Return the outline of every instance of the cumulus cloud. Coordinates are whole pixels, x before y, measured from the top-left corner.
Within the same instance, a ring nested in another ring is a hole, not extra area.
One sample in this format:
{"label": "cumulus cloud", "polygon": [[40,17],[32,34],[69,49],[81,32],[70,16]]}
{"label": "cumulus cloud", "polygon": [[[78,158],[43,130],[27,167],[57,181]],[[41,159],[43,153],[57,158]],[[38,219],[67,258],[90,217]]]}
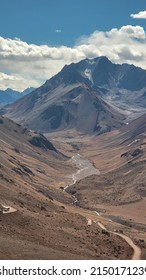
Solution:
{"label": "cumulus cloud", "polygon": [[130,16],[135,19],[146,19],[146,11],[140,11],[139,13],[135,14],[131,14]]}
{"label": "cumulus cloud", "polygon": [[122,34],[120,35],[125,35],[129,37],[131,37],[139,39],[145,39],[145,32],[143,28],[139,26],[135,26],[127,25],[128,26],[124,26],[118,31]]}
{"label": "cumulus cloud", "polygon": [[[6,75],[8,74],[2,73],[0,71],[0,89],[2,90],[6,90],[4,89],[10,88],[14,89],[18,91],[22,91],[28,87],[28,80],[24,78],[22,77],[24,76],[14,75],[16,76],[10,75]],[[39,83],[36,81],[30,78],[29,82],[35,87],[39,87]]]}
{"label": "cumulus cloud", "polygon": [[[115,28],[111,30],[106,32],[96,31],[88,37],[84,37],[80,39],[77,43],[77,49],[83,52],[87,57],[92,58],[96,56],[105,55],[114,62],[119,63],[132,63],[145,68],[146,56],[146,50],[145,52],[146,44],[146,36],[145,32],[143,28],[139,26],[135,26],[127,25],[129,26],[124,26],[119,29]],[[143,62],[141,61],[143,57]]]}
{"label": "cumulus cloud", "polygon": [[[19,38],[12,39],[0,37],[0,72],[5,73],[9,72],[12,76],[16,76],[22,77],[22,82],[18,82],[17,78],[13,84],[11,82],[9,86],[15,89],[19,87],[21,91],[27,87],[31,86],[36,87],[43,83],[59,71],[60,71],[64,64],[68,64],[72,62],[72,61],[76,62],[85,57],[80,51],[75,48],[71,48],[64,46],[55,47],[51,47],[47,45],[39,45],[29,44],[20,40]],[[4,87],[2,82],[1,82],[0,88]]]}
{"label": "cumulus cloud", "polygon": [[69,64],[73,62],[77,62],[85,58],[92,58],[103,55],[107,56],[112,62],[119,63],[126,63],[134,64],[141,67],[146,68],[146,34],[144,30],[141,26],[137,26],[127,25],[120,28],[114,28],[109,31],[104,32],[96,30],[89,36],[85,36],[78,39],[73,47],[62,46],[56,47],[45,45],[41,45],[29,44],[20,40],[19,38],[12,39],[0,37],[0,88],[8,87],[19,90],[21,91],[30,86],[37,87],[61,70],[61,69],[65,64]]}
{"label": "cumulus cloud", "polygon": [[9,81],[9,80],[12,81],[16,80],[16,77],[12,76],[13,75],[9,75],[2,73],[0,73],[0,81],[6,80]]}

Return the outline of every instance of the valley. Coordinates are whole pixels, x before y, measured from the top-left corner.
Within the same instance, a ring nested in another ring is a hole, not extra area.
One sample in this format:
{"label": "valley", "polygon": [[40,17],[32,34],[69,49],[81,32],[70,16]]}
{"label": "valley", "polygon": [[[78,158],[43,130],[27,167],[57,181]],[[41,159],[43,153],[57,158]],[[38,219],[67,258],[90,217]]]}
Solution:
{"label": "valley", "polygon": [[[9,259],[21,258],[26,259],[109,259],[131,259],[133,254],[133,249],[121,235],[129,237],[141,251],[140,258],[145,259],[146,250],[145,205],[145,197],[140,197],[132,191],[128,194],[124,194],[124,198],[128,199],[126,203],[119,203],[119,198],[122,202],[122,192],[126,185],[121,186],[122,171],[130,177],[132,172],[131,167],[125,172],[125,163],[122,158],[117,156],[124,152],[125,146],[120,147],[115,145],[114,146],[106,144],[106,135],[104,135],[105,142],[103,146],[103,135],[96,137],[95,136],[87,137],[79,135],[75,136],[75,132],[64,131],[63,135],[54,133],[46,136],[52,143],[51,148],[55,147],[54,152],[43,150],[42,147],[31,146],[28,142],[28,137],[33,136],[33,131],[29,132],[7,119],[2,118],[1,137],[1,200],[1,205],[9,206],[17,210],[12,213],[0,214],[1,230],[1,239],[0,258]],[[108,162],[107,153],[111,153],[112,157],[109,166]],[[14,148],[14,139],[21,143]],[[118,170],[114,165],[114,159],[119,165]],[[120,184],[120,189],[116,190],[115,184]],[[106,228],[105,232],[101,227],[101,223]],[[98,156],[103,159],[98,162]],[[9,130],[9,138],[6,132]],[[136,141],[135,146],[140,145]],[[116,196],[114,201],[112,196]],[[70,135],[69,139],[66,135]],[[23,134],[23,141],[21,137]]]}
{"label": "valley", "polygon": [[111,63],[106,57],[99,57],[95,59],[85,59],[80,62],[64,66],[62,70],[43,85],[15,102],[0,109],[0,224],[1,230],[0,241],[0,259],[100,259],[104,260],[131,259],[146,259],[146,137],[146,118],[145,109],[146,71],[132,65],[124,64],[120,65]]}
{"label": "valley", "polygon": [[[98,213],[98,221],[102,221],[110,231],[123,232],[128,236],[135,240],[135,243],[143,247],[142,252],[142,258],[145,258],[146,228],[145,223],[146,219],[145,210],[145,151],[145,134],[143,133],[139,134],[140,138],[139,141],[135,141],[130,137],[129,127],[127,127],[125,133],[123,142],[123,133],[116,131],[95,137],[95,136],[88,137],[84,136],[73,136],[71,137],[71,132],[67,131],[67,133],[70,137],[68,138],[61,135],[55,139],[56,133],[52,134],[56,147],[59,140],[59,146],[62,145],[62,149],[67,151],[68,156],[73,152],[80,152],[81,156],[88,158],[94,165],[94,166],[100,170],[100,175],[92,175],[80,180],[65,190],[75,196],[75,203],[77,207],[91,210]],[[140,121],[135,121],[137,126],[132,128],[136,131],[141,130],[140,125]],[[140,155],[135,153],[133,157],[131,155],[133,151],[140,151],[137,149],[141,149]],[[130,149],[128,158],[121,156]],[[122,141],[118,141],[120,137]],[[104,220],[108,219],[108,223]],[[126,134],[127,139],[124,138]]]}

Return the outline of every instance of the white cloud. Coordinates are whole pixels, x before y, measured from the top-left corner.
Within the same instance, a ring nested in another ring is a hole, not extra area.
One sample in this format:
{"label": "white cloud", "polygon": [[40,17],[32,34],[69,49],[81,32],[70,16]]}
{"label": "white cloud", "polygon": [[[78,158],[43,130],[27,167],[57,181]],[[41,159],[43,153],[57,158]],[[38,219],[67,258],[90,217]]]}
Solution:
{"label": "white cloud", "polygon": [[118,31],[122,34],[120,35],[125,35],[131,37],[139,39],[145,39],[145,32],[143,28],[139,26],[135,26],[127,25],[128,26],[124,26]]}
{"label": "white cloud", "polygon": [[60,29],[56,29],[55,32],[57,33],[61,33],[63,31]]}
{"label": "white cloud", "polygon": [[97,56],[104,55],[106,56],[114,62],[119,63],[132,63],[145,68],[146,62],[146,36],[145,32],[143,28],[139,26],[133,26],[127,25],[129,26],[124,26],[119,29],[115,28],[107,32],[96,31],[88,37],[84,37],[79,41],[78,39],[77,45],[77,49],[81,51],[90,58]]}
{"label": "white cloud", "polygon": [[16,80],[16,77],[12,76],[13,75],[9,75],[2,73],[0,73],[0,81],[6,80],[9,81],[9,80],[12,81]]}
{"label": "white cloud", "polygon": [[[0,73],[0,89],[2,90],[6,90],[4,89],[10,88],[14,89],[18,91],[22,91],[22,90],[27,88],[28,86],[28,80],[24,78],[21,76],[17,75],[13,76],[14,75],[8,75],[4,73]],[[31,83],[33,87],[39,87],[39,83],[36,81],[30,78],[29,83],[30,81],[30,85]]]}
{"label": "white cloud", "polygon": [[19,90],[23,90],[29,86],[37,87],[55,74],[60,71],[63,66],[72,62],[77,62],[85,58],[92,58],[103,55],[107,56],[112,61],[116,63],[130,63],[141,67],[146,68],[146,34],[143,28],[139,26],[134,26],[129,25],[123,26],[120,29],[114,28],[106,32],[99,31],[97,30],[90,35],[79,38],[73,48],[65,46],[54,47],[46,45],[41,45],[29,44],[20,40],[19,38],[12,39],[0,37],[0,88],[4,88],[8,87]]}
{"label": "white cloud", "polygon": [[146,11],[140,11],[139,13],[135,14],[131,14],[130,16],[135,19],[146,19]]}
{"label": "white cloud", "polygon": [[[40,85],[59,71],[60,71],[64,64],[68,64],[74,61],[74,62],[78,61],[84,57],[82,53],[78,50],[74,48],[69,48],[65,46],[53,47],[46,45],[40,45],[40,46],[24,42],[17,38],[13,39],[7,39],[0,36],[0,72],[5,73],[9,72],[12,76],[16,76],[22,77],[22,83],[16,79],[13,83],[10,82],[9,86],[15,89],[19,88],[21,90],[25,89],[28,86],[33,86],[35,87]],[[1,82],[0,88],[4,87],[5,83]]]}

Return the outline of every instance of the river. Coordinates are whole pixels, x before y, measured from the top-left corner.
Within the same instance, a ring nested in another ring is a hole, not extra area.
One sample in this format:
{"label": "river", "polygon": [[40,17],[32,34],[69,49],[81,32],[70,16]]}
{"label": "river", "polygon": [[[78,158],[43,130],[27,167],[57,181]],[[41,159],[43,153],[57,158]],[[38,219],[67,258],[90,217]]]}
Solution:
{"label": "river", "polygon": [[91,175],[100,175],[100,171],[96,168],[93,165],[93,163],[86,159],[83,159],[80,154],[76,154],[76,155],[72,157],[70,161],[71,161],[80,169],[77,172],[73,173],[72,178],[73,182],[65,187],[64,190],[65,190],[70,186],[76,183],[76,181],[77,181]]}

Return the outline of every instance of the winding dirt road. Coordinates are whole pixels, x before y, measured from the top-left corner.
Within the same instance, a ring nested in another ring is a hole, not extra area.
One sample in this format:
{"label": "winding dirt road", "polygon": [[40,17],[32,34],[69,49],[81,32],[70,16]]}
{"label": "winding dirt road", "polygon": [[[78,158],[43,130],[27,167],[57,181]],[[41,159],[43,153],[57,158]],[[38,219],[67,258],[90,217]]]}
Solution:
{"label": "winding dirt road", "polygon": [[140,260],[141,254],[141,249],[136,245],[134,243],[131,238],[123,234],[115,232],[109,231],[108,231],[104,225],[100,222],[96,223],[98,224],[100,228],[107,231],[108,232],[121,237],[122,238],[128,243],[133,250],[132,260]]}
{"label": "winding dirt road", "polygon": [[119,236],[125,240],[130,246],[133,250],[133,253],[132,260],[140,260],[141,258],[141,249],[136,245],[134,243],[131,238],[123,234],[112,232],[110,233],[112,233]]}

